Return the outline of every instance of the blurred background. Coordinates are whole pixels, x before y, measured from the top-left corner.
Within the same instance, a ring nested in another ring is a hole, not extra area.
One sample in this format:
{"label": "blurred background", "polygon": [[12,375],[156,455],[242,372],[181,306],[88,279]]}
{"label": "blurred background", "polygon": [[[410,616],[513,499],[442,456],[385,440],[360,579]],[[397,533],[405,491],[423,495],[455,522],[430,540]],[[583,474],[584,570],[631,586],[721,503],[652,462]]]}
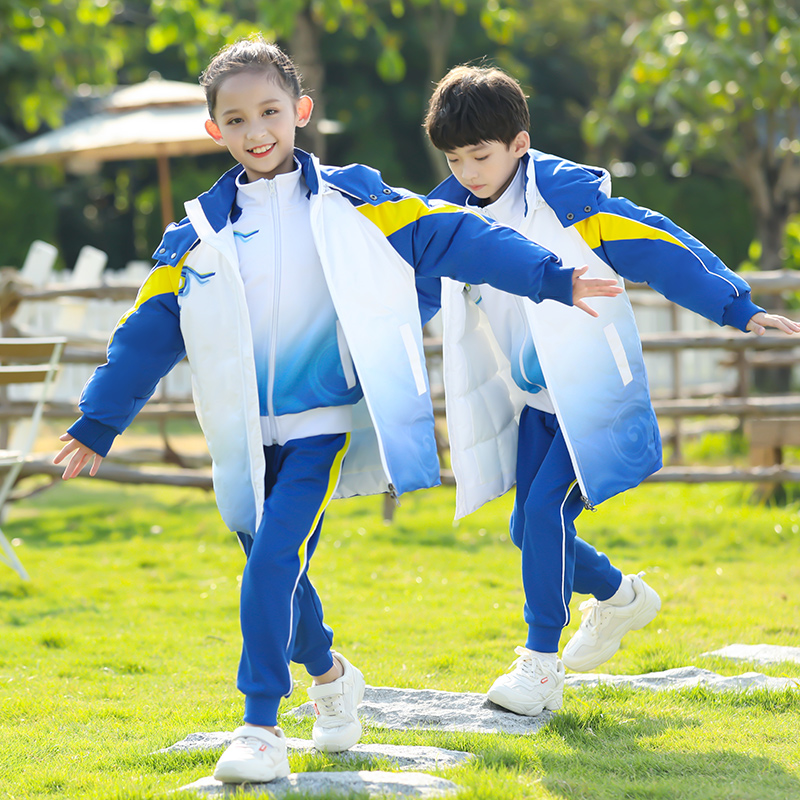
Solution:
{"label": "blurred background", "polygon": [[[314,123],[297,143],[333,165],[360,161],[380,169],[386,181],[425,193],[447,175],[444,158],[427,147],[420,122],[434,83],[454,64],[485,61],[503,67],[519,79],[530,99],[533,147],[611,169],[615,193],[664,212],[707,244],[733,268],[790,269],[800,268],[800,21],[798,0],[468,0],[88,0],[4,0],[0,7],[0,147],[9,148],[101,113],[116,89],[158,79],[193,84],[210,57],[224,44],[257,30],[281,44],[297,62],[316,105]],[[16,163],[9,157],[0,167],[1,264],[19,266],[35,238],[57,246],[60,268],[71,268],[83,246],[90,245],[108,254],[108,270],[118,270],[134,259],[148,259],[160,238],[164,218],[183,217],[182,203],[210,186],[233,163],[225,150],[197,155],[188,147],[168,157],[169,212],[159,188],[159,161],[153,155],[117,160],[63,157],[50,163]]]}

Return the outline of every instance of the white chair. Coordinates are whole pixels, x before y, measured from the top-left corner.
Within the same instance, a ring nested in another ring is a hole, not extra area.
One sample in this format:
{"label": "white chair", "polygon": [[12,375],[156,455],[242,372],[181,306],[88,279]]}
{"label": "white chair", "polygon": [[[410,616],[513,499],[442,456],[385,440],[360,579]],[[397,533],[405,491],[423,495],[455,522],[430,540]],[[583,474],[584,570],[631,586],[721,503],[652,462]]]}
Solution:
{"label": "white chair", "polygon": [[[68,278],[67,283],[70,288],[100,286],[108,258],[107,253],[88,245],[81,248],[72,271]],[[87,324],[87,314],[92,304],[98,302],[82,297],[63,297],[58,300],[59,312],[55,327],[56,332],[72,338],[80,338],[86,330]]]}
{"label": "white chair", "polygon": [[105,252],[91,246],[87,245],[80,250],[71,274],[69,281],[73,286],[93,286],[99,284],[107,263],[108,257]]}
{"label": "white chair", "polygon": [[31,244],[20,271],[20,277],[26,282],[38,288],[44,286],[50,279],[58,253],[57,248],[49,243],[39,240],[35,240]]}
{"label": "white chair", "polygon": [[[0,450],[0,467],[5,473],[0,489],[0,514],[13,488],[21,469],[34,445],[48,393],[58,369],[66,339],[59,337],[47,338],[0,338],[0,386],[4,388],[5,406],[13,405],[8,401],[8,389],[19,384],[38,384],[38,391],[30,415],[25,418],[28,428],[24,443],[16,450]],[[24,581],[30,579],[12,546],[0,528],[0,561],[14,569]]]}
{"label": "white chair", "polygon": [[[72,343],[105,344],[108,332],[97,328],[98,318],[101,324],[109,301],[69,296],[60,298],[53,304],[56,312],[54,324],[48,333],[53,335],[64,336]],[[81,248],[71,273],[67,273],[66,288],[101,286],[108,258],[107,253],[88,245]],[[59,398],[75,402],[92,371],[91,365],[82,364],[66,364],[62,371],[57,392]]]}
{"label": "white chair", "polygon": [[[39,240],[35,240],[31,244],[18,276],[27,284],[37,289],[42,289],[51,279],[58,252],[56,247],[46,242]],[[23,301],[14,316],[14,326],[28,336],[39,336],[47,334],[48,318],[52,313],[52,308],[50,304],[42,301]]]}

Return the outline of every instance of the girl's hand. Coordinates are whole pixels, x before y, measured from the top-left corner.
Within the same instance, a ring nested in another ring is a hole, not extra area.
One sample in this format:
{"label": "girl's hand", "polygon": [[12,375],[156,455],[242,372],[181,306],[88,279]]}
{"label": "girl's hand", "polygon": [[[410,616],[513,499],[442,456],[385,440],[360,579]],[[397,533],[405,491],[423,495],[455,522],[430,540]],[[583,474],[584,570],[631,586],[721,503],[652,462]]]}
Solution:
{"label": "girl's hand", "polygon": [[787,334],[791,334],[800,332],[800,324],[780,315],[767,314],[766,312],[758,312],[752,316],[747,325],[747,332],[753,332],[759,336],[763,335],[767,327],[775,328]]}
{"label": "girl's hand", "polygon": [[93,458],[93,462],[89,472],[89,476],[95,476],[104,458],[82,444],[67,433],[59,436],[59,440],[66,443],[53,460],[53,464],[58,464],[72,454],[62,476],[64,481],[77,476],[88,462]]}
{"label": "girl's hand", "polygon": [[588,269],[588,265],[573,270],[573,305],[593,317],[599,317],[598,313],[586,304],[582,299],[592,297],[613,297],[621,294],[623,290],[614,279],[590,279],[581,277]]}

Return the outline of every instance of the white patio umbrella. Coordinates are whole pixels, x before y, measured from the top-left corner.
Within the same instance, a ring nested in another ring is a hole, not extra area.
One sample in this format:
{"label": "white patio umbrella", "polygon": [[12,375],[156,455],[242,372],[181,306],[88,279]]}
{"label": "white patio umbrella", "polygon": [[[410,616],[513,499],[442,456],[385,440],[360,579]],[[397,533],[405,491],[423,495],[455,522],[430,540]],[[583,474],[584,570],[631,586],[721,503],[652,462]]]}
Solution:
{"label": "white patio umbrella", "polygon": [[19,165],[61,162],[74,171],[88,171],[99,162],[151,158],[157,159],[162,216],[165,226],[174,219],[168,158],[172,157],[217,152],[221,149],[204,130],[204,122],[208,117],[203,89],[198,85],[151,77],[145,82],[113,90],[102,102],[99,111],[78,121],[0,151],[0,164]]}

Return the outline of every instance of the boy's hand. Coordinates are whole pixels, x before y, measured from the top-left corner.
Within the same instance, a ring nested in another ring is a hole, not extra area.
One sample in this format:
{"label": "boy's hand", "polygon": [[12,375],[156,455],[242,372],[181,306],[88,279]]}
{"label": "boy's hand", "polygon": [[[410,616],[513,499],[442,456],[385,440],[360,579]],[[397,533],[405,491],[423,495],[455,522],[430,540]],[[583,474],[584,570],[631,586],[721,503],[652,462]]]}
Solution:
{"label": "boy's hand", "polygon": [[77,476],[89,461],[94,459],[88,475],[95,476],[102,461],[103,457],[82,444],[67,433],[59,437],[60,441],[66,442],[61,451],[54,457],[53,464],[60,464],[69,454],[73,454],[65,468],[62,478],[66,480]]}
{"label": "boy's hand", "polygon": [[619,295],[623,290],[614,279],[590,279],[581,277],[588,269],[588,265],[573,270],[573,305],[594,317],[599,317],[598,313],[583,302],[583,298],[596,297],[613,297]]}
{"label": "boy's hand", "polygon": [[764,334],[767,327],[775,328],[787,334],[791,334],[800,332],[800,324],[780,315],[774,315],[763,312],[758,312],[752,316],[747,325],[747,331],[752,332],[760,336]]}

